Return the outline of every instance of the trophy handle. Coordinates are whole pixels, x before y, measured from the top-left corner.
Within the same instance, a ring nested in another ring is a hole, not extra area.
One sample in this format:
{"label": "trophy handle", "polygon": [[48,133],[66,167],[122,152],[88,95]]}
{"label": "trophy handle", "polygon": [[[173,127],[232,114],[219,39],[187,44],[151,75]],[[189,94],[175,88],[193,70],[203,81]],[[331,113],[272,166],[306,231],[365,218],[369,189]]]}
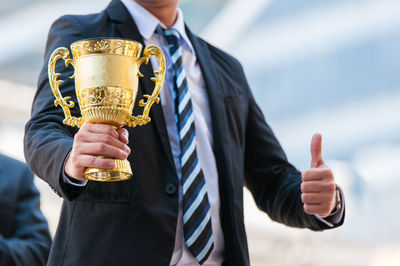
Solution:
{"label": "trophy handle", "polygon": [[[53,93],[56,99],[54,102],[56,108],[59,104],[63,110],[65,115],[65,119],[63,121],[64,124],[74,127],[74,126],[81,127],[84,121],[83,121],[82,117],[77,118],[72,116],[69,109],[74,107],[75,103],[72,101],[67,102],[71,97],[67,97],[63,98],[61,93],[59,90],[59,85],[63,83],[63,80],[57,80],[61,73],[55,73],[55,66],[57,61],[62,58],[65,62],[66,68],[70,63],[73,67],[73,61],[70,57],[69,49],[62,47],[55,50],[52,54],[49,60],[48,67],[48,76],[50,85]],[[74,78],[74,75],[69,78]]]}
{"label": "trophy handle", "polygon": [[152,55],[156,56],[159,64],[159,68],[158,71],[153,71],[157,77],[151,77],[150,79],[155,83],[155,87],[151,96],[146,94],[142,96],[147,99],[146,103],[143,98],[138,103],[140,107],[144,107],[143,114],[138,116],[132,116],[127,122],[127,126],[132,127],[139,125],[144,125],[151,121],[151,119],[149,116],[150,109],[154,103],[159,103],[160,99],[158,96],[161,90],[164,81],[165,71],[165,59],[163,54],[160,48],[154,45],[148,45],[144,50],[143,55],[144,56],[137,60],[138,74],[139,77],[143,77],[139,70],[141,65],[144,63],[147,64],[149,60]]}

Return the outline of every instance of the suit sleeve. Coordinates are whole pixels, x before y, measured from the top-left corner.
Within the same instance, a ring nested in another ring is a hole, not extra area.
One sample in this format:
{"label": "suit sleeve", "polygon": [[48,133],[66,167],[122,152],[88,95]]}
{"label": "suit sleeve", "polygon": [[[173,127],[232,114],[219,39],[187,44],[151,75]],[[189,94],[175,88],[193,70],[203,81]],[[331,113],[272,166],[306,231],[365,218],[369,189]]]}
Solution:
{"label": "suit sleeve", "polygon": [[[287,158],[282,148],[271,129],[267,124],[262,113],[253,96],[243,74],[244,85],[247,89],[249,97],[248,121],[246,131],[245,162],[245,184],[252,194],[258,207],[269,215],[272,220],[294,227],[307,228],[314,230],[322,230],[332,228],[314,216],[306,214],[303,209],[300,186],[302,180],[300,172],[288,162]],[[343,216],[339,223],[334,225],[335,228],[343,223]]]}
{"label": "suit sleeve", "polygon": [[24,171],[20,171],[21,179],[15,176],[9,177],[20,181],[15,211],[13,231],[12,237],[8,238],[3,238],[0,234],[0,266],[37,266],[46,265],[51,243],[50,232],[49,234],[47,222],[40,210],[40,195],[33,183],[33,176],[29,170],[25,167]]}
{"label": "suit sleeve", "polygon": [[[48,78],[47,64],[51,54],[58,47],[69,47],[71,43],[77,40],[85,38],[77,28],[80,24],[73,21],[73,17],[69,16],[64,16],[57,20],[52,26],[49,33],[45,53],[44,64],[39,77],[37,90],[32,107],[32,115],[25,128],[24,148],[26,160],[29,166],[36,175],[48,183],[56,193],[66,199],[71,200],[77,197],[84,189],[84,187],[77,187],[67,184],[62,180],[63,166],[66,157],[72,148],[73,142],[73,136],[77,132],[77,128],[72,128],[63,124],[64,114],[61,107],[55,107],[54,102],[55,98],[51,90]],[[69,78],[73,75],[73,70],[72,66],[66,68],[63,61],[60,59],[56,66],[56,72],[63,74],[57,79],[65,81],[60,86],[60,90],[64,98],[68,96],[76,103],[74,108],[70,109],[73,116],[79,117],[80,115],[75,92],[74,80]]]}

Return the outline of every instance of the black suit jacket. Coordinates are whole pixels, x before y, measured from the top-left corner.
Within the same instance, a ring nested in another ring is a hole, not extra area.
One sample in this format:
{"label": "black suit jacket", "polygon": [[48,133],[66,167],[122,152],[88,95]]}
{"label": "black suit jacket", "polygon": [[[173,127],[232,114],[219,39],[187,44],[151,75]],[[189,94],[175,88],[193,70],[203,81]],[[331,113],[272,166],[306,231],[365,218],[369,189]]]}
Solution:
{"label": "black suit jacket", "polygon": [[[47,78],[47,62],[53,50],[61,46],[67,47],[76,40],[94,37],[123,37],[143,43],[143,39],[129,13],[119,0],[113,0],[105,10],[97,14],[78,16],[63,16],[52,25],[48,38],[44,63],[32,109],[32,117],[26,126],[25,147],[26,158],[32,170],[65,199],[60,221],[49,260],[49,265],[150,265],[154,266],[169,265],[173,251],[178,210],[178,180],[171,153],[161,104],[153,106],[150,114],[153,121],[148,125],[129,129],[132,153],[129,158],[134,174],[132,179],[120,182],[106,183],[89,181],[85,188],[70,187],[62,181],[63,162],[72,147],[73,137],[77,129],[62,125],[63,115],[61,108],[54,108],[54,99]],[[250,91],[240,63],[232,57],[207,43],[186,29],[196,53],[206,84],[212,116],[212,127],[215,155],[219,177],[221,211],[220,215],[225,241],[225,264],[241,266],[249,264],[246,236],[243,219],[243,185],[247,186],[253,194],[258,206],[274,220],[292,226],[321,230],[327,228],[313,217],[304,213],[300,199],[300,173],[288,162],[280,145],[266,122]],[[73,82],[67,78],[73,74],[73,68],[66,70],[61,64],[57,69],[67,81],[60,87],[64,97],[69,96],[77,102]],[[138,99],[145,93],[151,92],[154,83],[147,78],[153,75],[150,65],[141,68],[146,78],[141,78]],[[139,114],[142,110],[136,105],[133,113]],[[79,116],[78,107],[72,113]]]}
{"label": "black suit jacket", "polygon": [[47,222],[40,210],[40,195],[33,183],[33,175],[25,164],[0,154],[0,266],[40,266],[46,264],[50,249],[51,240]]}

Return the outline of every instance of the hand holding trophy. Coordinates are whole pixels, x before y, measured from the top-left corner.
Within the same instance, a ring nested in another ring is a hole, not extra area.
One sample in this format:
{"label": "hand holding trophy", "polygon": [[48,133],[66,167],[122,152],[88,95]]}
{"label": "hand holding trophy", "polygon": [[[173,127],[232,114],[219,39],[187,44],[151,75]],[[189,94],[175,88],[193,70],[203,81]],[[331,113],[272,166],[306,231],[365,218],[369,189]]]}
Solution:
{"label": "hand holding trophy", "polygon": [[[162,52],[157,46],[151,45],[147,46],[143,53],[143,57],[139,58],[143,46],[138,42],[122,39],[98,38],[77,41],[71,44],[73,59],[70,58],[69,49],[62,47],[58,48],[52,53],[48,65],[48,72],[51,88],[56,98],[54,102],[55,106],[61,105],[65,115],[64,124],[71,126],[81,127],[84,123],[89,123],[110,125],[116,129],[126,126],[132,127],[144,125],[150,122],[149,112],[152,105],[160,102],[159,95],[165,77],[165,60]],[[147,100],[141,99],[138,103],[140,107],[144,107],[143,114],[135,117],[132,114],[138,90],[138,78],[143,76],[139,70],[142,63],[147,64],[151,55],[158,57],[159,70],[154,72],[157,77],[150,79],[156,83],[152,95],[143,95]],[[71,78],[75,78],[75,88],[82,117],[72,117],[69,109],[75,106],[75,102],[69,101],[70,97],[63,98],[59,90],[59,86],[63,81],[57,79],[60,74],[54,72],[56,63],[60,58],[64,59],[66,67],[70,64],[74,66],[75,72]],[[127,160],[113,159],[115,165],[114,169],[86,168],[83,173],[84,177],[90,180],[103,181],[116,181],[128,179],[132,176],[131,166]]]}

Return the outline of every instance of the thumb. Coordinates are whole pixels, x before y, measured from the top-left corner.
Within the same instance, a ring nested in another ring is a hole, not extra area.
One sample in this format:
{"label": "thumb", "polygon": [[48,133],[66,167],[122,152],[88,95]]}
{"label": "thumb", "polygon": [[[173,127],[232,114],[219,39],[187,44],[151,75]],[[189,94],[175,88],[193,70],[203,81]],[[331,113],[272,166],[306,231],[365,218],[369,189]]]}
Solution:
{"label": "thumb", "polygon": [[312,159],[311,164],[311,168],[317,168],[322,165],[324,164],[321,153],[322,145],[322,138],[321,134],[317,133],[315,133],[312,138],[311,145],[311,157]]}

